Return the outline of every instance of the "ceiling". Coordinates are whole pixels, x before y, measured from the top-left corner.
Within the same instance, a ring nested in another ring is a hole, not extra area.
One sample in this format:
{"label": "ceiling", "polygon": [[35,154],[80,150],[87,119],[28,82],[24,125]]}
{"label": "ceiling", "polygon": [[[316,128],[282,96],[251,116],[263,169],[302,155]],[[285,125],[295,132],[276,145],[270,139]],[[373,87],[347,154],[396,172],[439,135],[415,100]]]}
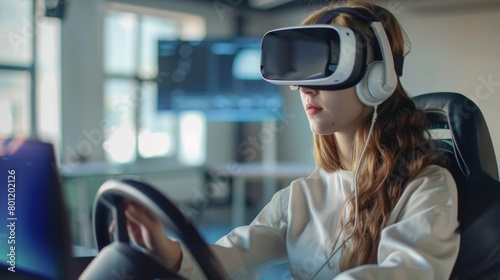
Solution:
{"label": "ceiling", "polygon": [[274,12],[284,10],[297,8],[312,7],[316,7],[323,6],[332,0],[191,0],[189,1],[208,2],[214,5],[219,5],[219,8],[223,9],[228,8],[243,8],[256,11],[265,12]]}
{"label": "ceiling", "polygon": [[[420,0],[416,1],[412,0],[399,0],[396,2],[391,2],[394,0],[371,0],[375,3],[381,4],[383,6],[397,3],[411,7],[417,12],[430,13],[438,13],[438,14],[454,12],[471,12],[477,10],[496,10],[500,9],[500,0],[479,0],[475,1],[465,0]],[[216,8],[223,9],[244,9],[268,13],[293,9],[302,9],[306,8],[312,10],[326,5],[331,2],[336,2],[341,0],[188,0],[188,1],[209,3],[213,5],[220,5]]]}

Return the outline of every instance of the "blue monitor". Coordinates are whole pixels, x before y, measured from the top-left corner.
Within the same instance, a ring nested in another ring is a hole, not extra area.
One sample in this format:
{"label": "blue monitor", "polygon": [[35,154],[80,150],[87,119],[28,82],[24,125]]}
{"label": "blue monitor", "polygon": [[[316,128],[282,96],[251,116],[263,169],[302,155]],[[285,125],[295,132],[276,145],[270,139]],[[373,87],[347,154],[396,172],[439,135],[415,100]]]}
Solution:
{"label": "blue monitor", "polygon": [[198,110],[204,112],[208,121],[259,121],[277,119],[281,114],[284,100],[279,87],[263,80],[260,74],[260,38],[237,37],[230,39],[208,39],[200,41],[161,40],[158,44],[158,110],[163,111],[171,111],[178,112],[188,110]]}
{"label": "blue monitor", "polygon": [[62,280],[70,279],[69,262],[71,253],[69,227],[64,201],[52,144],[37,141],[16,139],[6,140],[0,139],[0,172],[1,176],[0,201],[0,219],[2,223],[0,230],[0,279],[35,279]]}

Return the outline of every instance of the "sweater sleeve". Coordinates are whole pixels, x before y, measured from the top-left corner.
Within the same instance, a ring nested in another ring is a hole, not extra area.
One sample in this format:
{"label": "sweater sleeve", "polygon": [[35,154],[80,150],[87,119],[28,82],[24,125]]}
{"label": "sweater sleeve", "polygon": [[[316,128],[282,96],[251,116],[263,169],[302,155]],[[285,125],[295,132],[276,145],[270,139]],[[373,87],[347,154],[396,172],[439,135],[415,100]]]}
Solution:
{"label": "sweater sleeve", "polygon": [[425,170],[421,176],[410,182],[391,215],[391,222],[383,229],[378,249],[378,259],[377,264],[360,266],[344,272],[338,275],[334,280],[357,279],[449,279],[452,270],[458,254],[459,246],[459,235],[454,231],[458,228],[457,213],[457,192],[455,182],[447,170],[435,166]]}
{"label": "sweater sleeve", "polygon": [[[214,244],[209,246],[224,268],[231,279],[247,279],[256,277],[264,272],[267,267],[273,264],[286,260],[286,234],[287,224],[283,214],[284,207],[282,201],[282,190],[274,195],[271,201],[267,204],[250,225],[236,228],[227,235],[223,237]],[[203,273],[196,263],[192,256],[184,245],[181,245],[183,257],[179,274],[188,279],[205,279]]]}

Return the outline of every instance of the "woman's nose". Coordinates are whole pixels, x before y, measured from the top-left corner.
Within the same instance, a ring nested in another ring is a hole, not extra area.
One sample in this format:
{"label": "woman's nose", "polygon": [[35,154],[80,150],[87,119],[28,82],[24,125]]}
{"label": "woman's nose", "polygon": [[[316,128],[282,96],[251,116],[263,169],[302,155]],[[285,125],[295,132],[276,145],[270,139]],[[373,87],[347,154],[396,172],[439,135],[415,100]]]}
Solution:
{"label": "woman's nose", "polygon": [[317,95],[319,92],[319,90],[307,87],[301,86],[299,89],[301,93],[308,95]]}

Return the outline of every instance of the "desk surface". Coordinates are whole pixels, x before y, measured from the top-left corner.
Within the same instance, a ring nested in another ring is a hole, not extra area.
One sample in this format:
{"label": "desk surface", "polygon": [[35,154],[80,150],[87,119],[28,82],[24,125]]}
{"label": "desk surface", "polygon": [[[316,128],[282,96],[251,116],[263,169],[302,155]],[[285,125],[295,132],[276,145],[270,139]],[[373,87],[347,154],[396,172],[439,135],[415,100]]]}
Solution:
{"label": "desk surface", "polygon": [[208,166],[207,169],[212,175],[218,176],[222,176],[248,178],[254,178],[267,179],[265,178],[285,179],[298,178],[307,176],[314,170],[314,166],[301,164],[287,163],[233,163],[235,162],[221,165]]}
{"label": "desk surface", "polygon": [[285,179],[296,178],[307,176],[314,170],[314,166],[310,165],[291,163],[243,163],[231,162],[223,164],[211,165],[204,167],[183,166],[169,162],[145,162],[122,164],[103,162],[90,162],[71,166],[62,165],[60,169],[61,175],[66,178],[102,175],[116,175],[130,173],[174,172],[205,169],[213,175],[234,177],[257,178],[268,178]]}
{"label": "desk surface", "polygon": [[176,172],[185,171],[202,170],[202,167],[184,166],[170,162],[146,161],[145,162],[129,163],[121,164],[105,162],[89,162],[70,166],[64,165],[60,167],[60,173],[63,178],[73,178],[95,176],[99,176],[101,175],[108,176],[126,174],[138,174],[164,172]]}

